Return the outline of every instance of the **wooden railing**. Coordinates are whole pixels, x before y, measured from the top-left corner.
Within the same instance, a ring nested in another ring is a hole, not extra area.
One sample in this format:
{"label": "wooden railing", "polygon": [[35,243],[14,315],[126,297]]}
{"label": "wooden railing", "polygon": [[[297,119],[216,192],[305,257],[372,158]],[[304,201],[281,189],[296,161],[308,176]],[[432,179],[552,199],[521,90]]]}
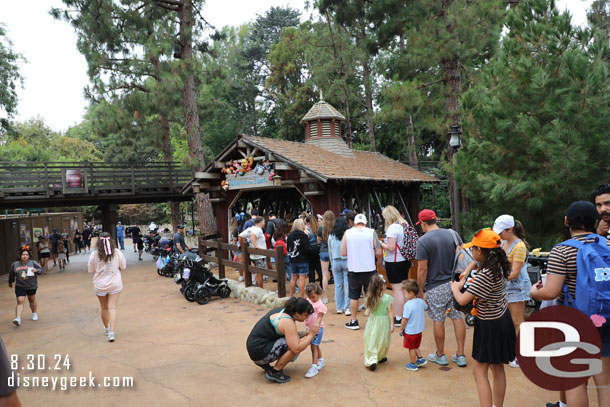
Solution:
{"label": "wooden railing", "polygon": [[[236,245],[225,243],[220,238],[215,240],[207,240],[204,238],[199,238],[199,254],[202,259],[218,264],[218,270],[219,278],[225,278],[225,265],[244,272],[244,281],[246,288],[252,285],[251,279],[252,273],[262,274],[277,280],[278,297],[286,297],[286,279],[283,248],[279,247],[274,250],[267,250],[249,247],[247,244],[243,244],[239,247]],[[251,265],[250,254],[259,255],[263,255],[269,258],[275,258],[275,269],[261,268]],[[228,258],[229,251],[239,251],[243,253],[245,258],[244,263],[234,262]],[[209,254],[214,251],[214,256]]]}
{"label": "wooden railing", "polygon": [[178,163],[169,162],[139,163],[93,162],[0,162],[0,188],[5,198],[13,196],[21,196],[34,197],[70,194],[89,194],[93,195],[116,194],[142,194],[158,191],[176,192],[191,178],[191,171],[182,169]]}

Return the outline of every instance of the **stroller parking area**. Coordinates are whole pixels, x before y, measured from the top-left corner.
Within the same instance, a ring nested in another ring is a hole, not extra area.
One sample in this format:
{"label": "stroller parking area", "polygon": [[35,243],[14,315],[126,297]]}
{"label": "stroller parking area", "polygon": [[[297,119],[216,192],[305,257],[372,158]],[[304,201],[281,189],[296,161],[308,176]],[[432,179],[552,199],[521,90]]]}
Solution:
{"label": "stroller parking area", "polygon": [[[446,368],[430,363],[415,373],[403,369],[409,357],[396,328],[386,363],[373,372],[363,366],[363,340],[366,317],[359,312],[360,331],[352,331],[343,327],[349,317],[334,312],[333,294],[334,286],[330,286],[329,312],[324,319],[326,326],[321,347],[327,365],[312,380],[304,377],[311,364],[311,354],[308,349],[284,369],[293,381],[282,385],[266,382],[263,370],[251,363],[246,350],[246,339],[253,326],[269,309],[237,299],[213,297],[204,305],[186,301],[173,279],[159,276],[151,256],[144,253],[144,261],[138,261],[130,240],[126,240],[124,252],[128,266],[122,274],[124,287],[119,300],[116,342],[106,342],[101,322],[99,304],[93,292],[92,276],[86,271],[89,254],[71,255],[67,270],[60,273],[56,266],[46,275],[40,276],[37,296],[39,320],[33,321],[26,301],[22,327],[13,326],[15,299],[14,290],[7,286],[7,275],[3,276],[0,291],[0,333],[10,354],[19,355],[19,377],[49,377],[48,381],[65,376],[95,376],[95,386],[59,388],[23,386],[17,390],[23,406],[47,405],[58,406],[168,406],[260,406],[309,404],[337,406],[409,405],[428,406],[478,406],[478,397],[472,374],[471,348],[473,328],[467,327],[466,352],[469,365],[462,369],[451,363]],[[558,394],[541,389],[530,382],[519,370],[506,366],[507,386],[505,406],[541,406],[558,400]],[[435,350],[431,320],[427,319],[421,347],[424,357]],[[448,356],[456,350],[452,326],[446,322],[446,352]],[[46,359],[46,365],[27,366],[28,355]],[[69,356],[70,366],[55,370],[56,355],[60,355],[62,361]],[[237,279],[238,273],[227,267],[226,278]],[[589,388],[591,405],[596,405],[595,389]],[[270,279],[263,288],[274,290],[276,286]],[[118,386],[104,386],[105,377]],[[123,378],[133,378],[133,387]]]}

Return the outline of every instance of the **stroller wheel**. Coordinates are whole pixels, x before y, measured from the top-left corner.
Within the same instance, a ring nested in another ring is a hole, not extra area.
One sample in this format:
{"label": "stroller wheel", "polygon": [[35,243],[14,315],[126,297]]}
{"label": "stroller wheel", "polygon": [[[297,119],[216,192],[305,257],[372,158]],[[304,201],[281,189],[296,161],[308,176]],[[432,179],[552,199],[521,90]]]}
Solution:
{"label": "stroller wheel", "polygon": [[157,272],[159,276],[164,276],[164,274],[163,269],[161,269],[157,268]]}
{"label": "stroller wheel", "polygon": [[465,323],[469,326],[474,326],[475,318],[474,316],[470,314],[466,314],[465,317]]}
{"label": "stroller wheel", "polygon": [[172,267],[167,267],[167,265],[164,272],[164,276],[167,277],[173,277],[174,275],[174,271]]}
{"label": "stroller wheel", "polygon": [[229,297],[231,291],[228,285],[224,284],[220,286],[218,290],[218,294],[221,298],[225,298]]}
{"label": "stroller wheel", "polygon": [[209,289],[205,287],[200,287],[195,293],[194,298],[195,296],[195,301],[200,305],[204,305],[208,303],[211,297],[211,294]]}
{"label": "stroller wheel", "polygon": [[186,287],[184,291],[184,296],[187,301],[191,302],[195,301],[195,294],[196,288],[194,285],[190,285]]}

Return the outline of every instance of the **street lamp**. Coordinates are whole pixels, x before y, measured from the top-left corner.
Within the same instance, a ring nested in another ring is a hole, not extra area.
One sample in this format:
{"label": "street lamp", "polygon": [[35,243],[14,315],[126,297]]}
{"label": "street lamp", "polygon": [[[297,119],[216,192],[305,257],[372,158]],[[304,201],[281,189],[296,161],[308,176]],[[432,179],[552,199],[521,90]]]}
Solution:
{"label": "street lamp", "polygon": [[454,154],[461,146],[461,134],[462,134],[460,126],[456,125],[451,125],[448,134],[450,137],[449,143],[450,147],[452,147]]}

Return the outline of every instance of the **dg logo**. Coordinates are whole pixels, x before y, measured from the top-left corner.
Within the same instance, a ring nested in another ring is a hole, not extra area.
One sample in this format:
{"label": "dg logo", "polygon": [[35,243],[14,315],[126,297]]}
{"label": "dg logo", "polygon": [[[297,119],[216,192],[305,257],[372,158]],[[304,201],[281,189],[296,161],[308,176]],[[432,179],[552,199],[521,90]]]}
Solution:
{"label": "dg logo", "polygon": [[516,350],[520,367],[527,378],[540,387],[552,391],[569,390],[587,382],[588,378],[602,371],[601,350],[601,341],[599,333],[592,321],[586,315],[574,308],[563,306],[552,306],[536,312],[525,322],[521,324],[517,342]]}

